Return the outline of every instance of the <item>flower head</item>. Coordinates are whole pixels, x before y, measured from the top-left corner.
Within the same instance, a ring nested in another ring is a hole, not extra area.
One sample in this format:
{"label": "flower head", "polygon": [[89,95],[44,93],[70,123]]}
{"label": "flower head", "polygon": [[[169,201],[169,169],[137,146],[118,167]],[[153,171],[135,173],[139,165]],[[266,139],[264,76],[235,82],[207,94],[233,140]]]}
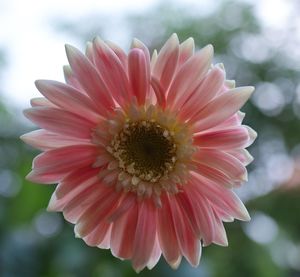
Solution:
{"label": "flower head", "polygon": [[198,265],[201,254],[201,247],[212,243],[228,245],[222,221],[231,221],[235,218],[249,221],[247,210],[232,189],[247,179],[246,165],[252,161],[252,157],[244,148],[252,143],[256,135],[252,129],[241,124],[244,114],[239,111],[253,91],[252,87],[234,88],[234,82],[226,80],[224,67],[220,64],[212,65],[213,48],[210,44],[194,54],[194,42],[191,38],[180,44],[174,33],[157,54],[156,50],[151,57],[147,48],[142,42],[135,39],[128,54],[111,42],[104,42],[98,38],[88,43],[85,55],[72,46],[65,46],[70,66],[64,66],[66,84],[48,80],[38,80],[35,85],[45,98],[31,99],[32,108],[26,110],[25,115],[43,129],[26,134],[21,139],[44,152],[34,159],[32,172],[26,177],[31,181],[45,184],[58,183],[49,204],[48,210],[62,211],[66,220],[74,223],[76,236],[81,237],[88,245],[111,249],[113,255],[122,259],[130,259],[137,272],[145,267],[152,268],[163,254],[167,262],[174,268],[178,267],[183,255],[193,267]]}

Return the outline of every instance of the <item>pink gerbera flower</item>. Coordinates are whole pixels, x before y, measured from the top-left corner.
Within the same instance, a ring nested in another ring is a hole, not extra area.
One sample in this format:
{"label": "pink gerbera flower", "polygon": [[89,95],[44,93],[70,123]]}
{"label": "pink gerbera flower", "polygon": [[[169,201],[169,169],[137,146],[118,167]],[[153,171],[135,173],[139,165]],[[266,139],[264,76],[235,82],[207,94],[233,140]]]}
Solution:
{"label": "pink gerbera flower", "polygon": [[37,80],[36,87],[46,97],[31,99],[32,108],[25,110],[26,117],[42,128],[22,136],[23,141],[45,152],[34,158],[32,172],[26,177],[31,181],[45,184],[58,183],[49,204],[48,210],[62,211],[66,220],[74,223],[76,236],[81,237],[88,245],[111,249],[113,255],[122,259],[130,259],[135,270],[140,271],[146,266],[151,269],[158,261],[162,253],[168,263],[174,268],[178,267],[183,255],[193,267],[198,265],[202,247],[212,243],[228,245],[222,221],[249,220],[248,212],[232,189],[247,179],[246,165],[252,161],[252,157],[244,148],[250,145],[257,135],[253,130],[241,124],[244,114],[239,111],[253,92],[253,87],[234,88],[234,81],[226,81],[224,67],[220,64],[212,65],[213,48],[210,44],[194,54],[194,42],[191,38],[180,44],[174,33],[158,53],[154,52],[151,58],[148,49],[141,41],[134,40],[128,55],[112,42],[104,42],[98,38],[88,43],[85,56],[72,46],[65,46],[70,66],[65,66],[64,71],[67,84],[48,80]]}

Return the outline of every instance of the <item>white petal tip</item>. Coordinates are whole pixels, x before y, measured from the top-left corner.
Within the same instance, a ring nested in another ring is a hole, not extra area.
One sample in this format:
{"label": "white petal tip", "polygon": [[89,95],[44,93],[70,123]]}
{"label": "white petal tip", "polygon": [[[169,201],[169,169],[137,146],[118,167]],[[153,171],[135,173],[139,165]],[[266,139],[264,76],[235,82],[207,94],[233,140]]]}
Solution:
{"label": "white petal tip", "polygon": [[247,170],[245,173],[241,175],[239,179],[244,182],[247,182],[248,180],[248,175]]}
{"label": "white petal tip", "polygon": [[174,40],[178,41],[178,37],[177,33],[173,33],[170,37],[171,40]]}
{"label": "white petal tip", "polygon": [[182,256],[179,256],[177,260],[175,261],[168,261],[168,263],[173,270],[179,269],[178,268],[181,262],[182,258]]}
{"label": "white petal tip", "polygon": [[247,86],[243,87],[239,87],[241,88],[241,92],[246,93],[250,95],[254,92],[255,88],[256,87],[250,86]]}
{"label": "white petal tip", "polygon": [[203,48],[200,50],[203,51],[208,52],[206,53],[212,56],[214,51],[214,48],[212,44],[209,44],[207,45]]}
{"label": "white petal tip", "polygon": [[235,80],[227,80],[226,79],[225,84],[229,89],[232,89],[236,87],[236,83]]}

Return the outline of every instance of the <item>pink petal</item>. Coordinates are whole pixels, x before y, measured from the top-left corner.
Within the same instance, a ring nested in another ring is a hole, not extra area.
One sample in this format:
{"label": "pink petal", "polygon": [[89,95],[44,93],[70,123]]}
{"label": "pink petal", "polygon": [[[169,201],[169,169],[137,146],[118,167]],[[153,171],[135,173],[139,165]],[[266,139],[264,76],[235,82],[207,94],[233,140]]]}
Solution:
{"label": "pink petal", "polygon": [[215,183],[224,187],[229,188],[233,187],[235,184],[234,179],[233,181],[230,177],[220,170],[213,167],[209,166],[205,164],[202,164],[198,162],[195,162],[196,169],[195,172]]}
{"label": "pink petal", "polygon": [[68,146],[60,148],[47,151],[37,156],[33,161],[33,171],[26,177],[30,180],[34,182],[49,183],[57,182],[60,178],[70,172],[75,168],[85,167],[93,162],[97,153],[97,148],[93,146],[87,145],[75,145],[73,146]]}
{"label": "pink petal", "polygon": [[165,108],[166,104],[166,99],[165,92],[161,86],[158,80],[153,77],[152,76],[151,83],[151,84],[156,96],[157,102],[162,108]]}
{"label": "pink petal", "polygon": [[179,53],[179,43],[178,38],[176,34],[173,34],[167,41],[159,52],[153,71],[153,75],[160,83],[165,92],[166,91],[167,91],[176,71]]}
{"label": "pink petal", "polygon": [[224,121],[220,123],[212,128],[209,129],[209,131],[213,131],[217,130],[222,129],[232,128],[240,126],[244,117],[245,113],[243,113],[240,111],[238,111],[238,112],[228,118]]}
{"label": "pink petal", "polygon": [[148,263],[151,257],[152,252],[154,245],[156,234],[156,223],[157,211],[152,199],[145,199],[138,203],[138,217],[133,247],[132,265],[137,272],[141,271]]}
{"label": "pink petal", "polygon": [[182,65],[180,69],[176,74],[173,80],[168,92],[167,101],[170,107],[174,107],[174,105],[184,94],[188,94],[196,88],[200,83],[206,73],[208,69],[211,64],[211,61],[213,53],[213,49],[211,45],[208,45],[193,56]]}
{"label": "pink petal", "polygon": [[84,89],[80,83],[74,75],[70,66],[68,65],[64,65],[63,68],[64,76],[66,83],[84,93],[85,93]]}
{"label": "pink petal", "polygon": [[102,78],[105,85],[107,89],[106,93],[113,96],[113,97],[122,107],[131,95],[129,88],[129,84],[127,76],[123,66],[118,57],[101,39],[97,37],[94,41],[93,45],[94,49],[95,57],[94,61],[99,73]]}
{"label": "pink petal", "polygon": [[101,117],[97,114],[97,108],[94,104],[88,97],[77,90],[68,85],[56,81],[46,80],[39,80],[35,82],[36,86],[41,93],[50,101],[62,109],[84,117],[95,123],[97,123]]}
{"label": "pink petal", "polygon": [[32,107],[53,107],[55,108],[56,106],[48,100],[46,98],[42,97],[38,97],[36,98],[32,98],[30,101]]}
{"label": "pink petal", "polygon": [[[62,211],[67,207],[65,206],[69,205],[75,201],[80,198],[75,208],[79,208],[82,203],[83,202],[81,196],[83,192],[89,189],[95,185],[96,183],[99,184],[99,180],[97,179],[97,175],[83,181],[79,184],[74,184],[74,189],[70,190],[70,193],[67,194],[62,196],[57,197],[57,191],[60,185],[60,183],[58,186],[52,196],[47,208],[48,211]],[[76,222],[76,219],[72,216],[69,217],[68,213],[64,213],[65,217],[68,221],[72,222]],[[75,212],[75,218],[78,213],[78,212],[72,210],[72,212],[73,216]],[[82,211],[81,207],[80,209],[80,213]],[[92,194],[93,195],[96,193]]]}
{"label": "pink petal", "polygon": [[245,147],[249,140],[249,137],[247,129],[239,126],[240,127],[236,127],[225,129],[209,131],[197,134],[194,138],[194,143],[202,148],[208,148],[225,150],[229,150],[237,148],[241,148]]}
{"label": "pink petal", "polygon": [[188,38],[188,39],[181,43],[179,47],[179,57],[178,62],[179,66],[185,63],[194,53],[195,46],[193,38]]}
{"label": "pink petal", "polygon": [[131,86],[133,93],[136,97],[139,105],[144,105],[146,97],[149,93],[150,81],[150,64],[148,63],[147,62],[143,51],[137,48],[133,48],[135,49],[130,50],[128,57],[128,66],[129,78]]}
{"label": "pink petal", "polygon": [[146,58],[146,63],[150,65],[150,56],[149,49],[139,40],[135,38],[134,38],[132,42],[131,49],[136,48],[140,49],[144,52],[145,60]]}
{"label": "pink petal", "polygon": [[246,181],[247,179],[247,171],[243,164],[237,159],[229,154],[226,153],[218,150],[212,149],[202,149],[200,148],[194,156],[196,160],[200,163],[219,170],[223,172],[231,178],[237,180],[242,181]]}
{"label": "pink petal", "polygon": [[91,205],[79,218],[75,228],[76,233],[80,235],[80,237],[84,237],[91,233],[97,226],[100,221],[105,219],[106,220],[110,214],[117,206],[120,198],[120,194],[113,191],[107,195],[101,195],[98,200]]}
{"label": "pink petal", "polygon": [[149,260],[147,266],[148,269],[150,270],[157,264],[159,260],[161,255],[161,251],[157,236],[156,235],[155,243],[154,241],[154,246]]}
{"label": "pink petal", "polygon": [[215,227],[215,233],[213,241],[216,244],[223,246],[228,246],[228,242],[226,232],[223,223],[216,213],[215,214],[215,221],[214,219]]}
{"label": "pink petal", "polygon": [[92,130],[95,126],[95,124],[87,119],[69,112],[54,108],[46,107],[36,107],[24,110],[24,115],[28,118],[33,122],[42,128],[52,132],[67,136],[83,139],[90,139]]}
{"label": "pink petal", "polygon": [[196,236],[193,231],[188,220],[179,206],[177,202],[176,198],[171,196],[170,199],[170,203],[172,215],[173,220],[176,234],[180,249],[183,255],[188,261],[191,265],[195,267],[199,265],[201,254],[201,247],[200,240]]}
{"label": "pink petal", "polygon": [[168,197],[165,192],[161,196],[162,203],[163,203],[162,207],[158,211],[158,237],[159,241],[162,251],[163,255],[168,263],[169,263],[171,267],[176,268],[179,266],[181,259],[181,255],[174,227],[173,221],[171,215],[170,205]]}
{"label": "pink petal", "polygon": [[138,211],[137,202],[131,209],[130,209],[122,216],[117,219],[113,224],[111,236],[111,250],[113,255],[120,258],[126,259],[130,259],[133,254],[133,244],[135,236],[135,232],[137,223]]}
{"label": "pink petal", "polygon": [[199,239],[203,239],[204,245],[205,246],[209,245],[213,241],[215,229],[214,231],[214,220],[213,222],[214,215],[212,210],[210,207],[210,203],[203,197],[198,195],[194,195],[192,190],[191,185],[186,185],[184,188],[184,193],[179,193],[177,197],[178,203],[180,205],[181,209],[187,218],[188,218],[193,229],[198,238]]}
{"label": "pink petal", "polygon": [[253,87],[239,87],[241,88],[234,89],[222,94],[210,102],[198,113],[192,118],[192,122],[195,122],[194,132],[197,132],[205,130],[215,126],[226,120],[229,117],[236,113],[245,103],[251,95],[254,89]]}
{"label": "pink petal", "polygon": [[65,219],[74,224],[78,222],[81,217],[90,207],[110,194],[113,193],[112,189],[101,183],[100,183],[98,179],[92,178],[81,184],[80,188],[71,194],[69,194],[62,198],[60,202],[67,202],[63,207],[63,212]]}
{"label": "pink petal", "polygon": [[190,91],[190,94],[187,93],[180,98],[178,100],[174,108],[175,110],[181,108],[179,116],[184,119],[188,119],[201,110],[209,101],[215,97],[217,93],[220,89],[224,82],[225,77],[223,71],[216,67],[209,72],[199,87],[196,88],[195,92]]}
{"label": "pink petal", "polygon": [[74,138],[65,136],[58,134],[52,133],[42,129],[40,129],[28,133],[23,135],[20,137],[23,141],[32,146],[43,151],[62,147],[67,146],[79,144],[90,144],[89,140]]}
{"label": "pink petal", "polygon": [[86,92],[91,98],[98,107],[98,111],[101,115],[106,116],[107,111],[112,110],[115,106],[113,101],[110,95],[110,93],[103,80],[97,72],[97,71],[91,62],[78,50],[76,48],[66,44],[66,51],[69,62],[73,72],[79,82]]}
{"label": "pink petal", "polygon": [[114,221],[124,214],[135,205],[136,199],[136,195],[137,194],[128,192],[124,196],[126,197],[120,201],[119,205],[110,215],[108,219],[108,220],[112,222]]}
{"label": "pink petal", "polygon": [[212,204],[214,206],[216,206],[223,210],[228,214],[240,220],[247,221],[250,219],[249,215],[244,205],[241,201],[232,190],[226,188],[218,185],[210,181],[206,180],[202,177],[198,175],[192,175],[190,181],[193,185],[195,189],[194,192],[206,197]]}
{"label": "pink petal", "polygon": [[246,149],[231,149],[226,152],[240,160],[244,165],[245,166],[246,166],[252,162],[253,160],[254,159]]}
{"label": "pink petal", "polygon": [[106,233],[104,238],[103,239],[97,246],[98,247],[102,249],[109,249],[111,247],[110,244],[111,236],[112,224],[110,224],[109,228]]}
{"label": "pink petal", "polygon": [[81,190],[86,187],[86,182],[91,183],[98,180],[99,181],[97,174],[99,173],[99,169],[97,168],[92,168],[89,166],[85,167],[84,167],[74,170],[63,179],[56,188],[56,194],[59,199],[62,198],[66,197],[69,195],[73,194],[74,191]]}
{"label": "pink petal", "polygon": [[120,47],[114,43],[110,41],[105,41],[106,45],[108,45],[117,56],[119,59],[123,66],[123,68],[127,68],[127,56],[125,52]]}
{"label": "pink petal", "polygon": [[103,221],[99,221],[96,228],[89,234],[85,237],[83,237],[83,240],[90,246],[97,246],[102,243],[111,227],[111,223],[105,222],[107,221],[101,220]]}
{"label": "pink petal", "polygon": [[152,54],[150,64],[151,72],[153,72],[155,66],[157,61],[157,58],[158,54],[156,49],[155,48]]}

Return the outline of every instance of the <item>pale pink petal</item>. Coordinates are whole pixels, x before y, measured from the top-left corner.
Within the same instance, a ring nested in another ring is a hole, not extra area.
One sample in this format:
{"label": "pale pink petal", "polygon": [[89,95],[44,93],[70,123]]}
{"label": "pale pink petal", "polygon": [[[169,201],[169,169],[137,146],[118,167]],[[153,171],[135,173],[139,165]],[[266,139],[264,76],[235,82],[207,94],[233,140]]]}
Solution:
{"label": "pale pink petal", "polygon": [[222,129],[232,128],[236,127],[241,126],[241,124],[243,120],[245,113],[238,111],[238,112],[228,118],[224,121],[209,129],[209,131],[217,130]]}
{"label": "pale pink petal", "polygon": [[87,184],[92,184],[99,180],[96,175],[100,172],[98,168],[91,168],[88,164],[88,166],[80,168],[77,169],[73,171],[64,178],[61,181],[56,188],[56,194],[59,199],[62,198],[70,196],[68,195],[73,195],[74,191],[76,193],[86,187],[90,185]]}
{"label": "pale pink petal", "polygon": [[245,147],[247,147],[251,145],[257,137],[257,132],[255,131],[250,127],[245,125],[244,127],[246,128],[249,136],[249,139]]}
{"label": "pale pink petal", "polygon": [[253,157],[246,149],[230,149],[232,150],[228,150],[227,152],[238,159],[246,166],[252,162],[254,158]]}
{"label": "pale pink petal", "polygon": [[81,52],[74,47],[66,44],[66,51],[69,62],[73,72],[79,82],[84,89],[98,107],[98,111],[101,115],[106,116],[108,110],[112,110],[115,106],[110,93],[103,80],[97,72],[96,68],[93,65]]}
{"label": "pale pink petal", "polygon": [[221,246],[228,246],[228,241],[225,229],[222,221],[218,215],[219,214],[215,213],[215,221],[214,219],[215,226],[215,232],[213,242]]}
{"label": "pale pink petal", "polygon": [[128,66],[129,78],[133,94],[137,99],[139,105],[143,105],[148,94],[149,94],[150,82],[150,65],[147,61],[143,51],[141,49],[135,48],[129,52],[128,59]]}
{"label": "pale pink petal", "polygon": [[[144,53],[146,60],[146,62],[147,66],[146,65],[147,72],[147,76],[149,76],[149,81],[151,78],[151,73],[152,69],[150,54],[149,49],[139,40],[135,38],[134,38],[132,42],[131,49],[136,48],[141,49]],[[151,87],[148,89],[146,101],[147,101],[150,103],[154,104],[155,96],[153,92],[153,90]]]}
{"label": "pale pink petal", "polygon": [[179,53],[179,43],[178,38],[176,34],[173,34],[167,41],[159,52],[158,57],[157,55],[157,60],[153,69],[153,76],[157,79],[158,79],[161,85],[165,92],[167,91],[176,71]]}
{"label": "pale pink petal", "polygon": [[180,44],[179,49],[179,55],[178,64],[179,66],[183,64],[193,55],[194,55],[195,46],[194,39],[190,37],[191,38],[189,38]]}
{"label": "pale pink petal", "polygon": [[135,236],[137,221],[138,214],[138,210],[137,203],[130,209],[122,216],[117,219],[113,224],[111,236],[111,250],[113,255],[120,258],[126,259],[130,259],[133,254],[133,244]]}
{"label": "pale pink petal", "polygon": [[166,104],[166,98],[165,93],[158,80],[153,77],[152,76],[151,83],[151,84],[156,96],[157,102],[162,108],[165,108]]}
{"label": "pale pink petal", "polygon": [[[131,49],[136,48],[141,49],[144,53],[147,65],[148,63],[149,65],[149,67],[147,67],[148,70],[148,68],[150,69],[150,54],[149,50],[143,43],[143,42],[135,38],[134,38],[132,42]],[[151,73],[146,73],[149,74]]]}
{"label": "pale pink petal", "polygon": [[168,263],[169,263],[171,267],[176,268],[179,266],[181,260],[181,256],[174,226],[173,221],[171,215],[170,205],[168,197],[165,192],[161,197],[163,203],[162,207],[158,211],[158,237],[160,245],[163,255]]}
{"label": "pale pink petal", "polygon": [[[111,227],[111,223],[109,223],[104,220],[99,220],[99,221],[96,228],[89,234],[87,236],[83,237],[83,240],[90,246],[97,246],[102,243]],[[75,231],[76,233],[76,230]]]}
{"label": "pale pink petal", "polygon": [[208,131],[197,134],[194,138],[194,143],[202,148],[210,148],[215,149],[228,150],[238,148],[242,148],[246,146],[249,140],[248,132],[246,128],[240,126],[238,127]]}
{"label": "pale pink petal", "polygon": [[94,41],[93,45],[94,49],[94,61],[100,75],[104,83],[102,85],[106,87],[108,91],[104,92],[112,96],[122,107],[124,104],[124,102],[129,100],[131,96],[128,79],[124,68],[118,57],[112,49],[106,45],[101,39],[97,37]]}
{"label": "pale pink petal", "polygon": [[110,224],[109,228],[106,233],[103,239],[97,246],[98,248],[105,249],[109,249],[111,247],[110,242],[111,238],[112,224]]}
{"label": "pale pink petal", "polygon": [[231,155],[221,151],[214,149],[203,149],[201,148],[195,153],[194,158],[197,162],[219,170],[223,172],[227,175],[234,180],[245,181],[247,180],[247,171],[243,164],[237,159]]}
{"label": "pale pink petal", "polygon": [[220,123],[224,121],[238,111],[245,103],[251,95],[254,89],[253,87],[241,87],[236,89],[231,90],[219,96],[210,102],[198,113],[192,118],[192,122],[196,122],[195,123],[194,131],[197,132],[205,130],[215,126]]}
{"label": "pale pink petal", "polygon": [[227,214],[223,209],[222,211],[219,207],[215,206],[214,207],[214,211],[216,215],[216,217],[220,218],[223,222],[232,222],[234,221],[234,217],[229,214]]}
{"label": "pale pink petal", "polygon": [[66,83],[79,90],[83,93],[87,93],[84,90],[84,89],[77,79],[74,75],[70,66],[69,65],[65,65],[64,67],[63,65],[64,78],[66,82]]}
{"label": "pale pink petal", "polygon": [[118,207],[112,212],[108,218],[108,222],[109,221],[113,222],[125,213],[135,205],[136,199],[136,195],[133,193],[129,193],[129,192],[124,195],[124,199],[121,200]]}
{"label": "pale pink petal", "polygon": [[[89,145],[76,145],[72,146],[68,146],[60,148],[47,151],[37,156],[33,161],[33,171],[26,177],[30,180],[34,182],[48,183],[52,183],[57,181],[57,175],[60,178],[75,168],[78,168],[86,166],[92,163],[95,158],[97,154],[97,148],[93,146]],[[52,175],[53,180],[49,179]]]}
{"label": "pale pink petal", "polygon": [[172,216],[178,243],[182,254],[192,266],[196,267],[199,264],[201,255],[201,245],[200,241],[196,236],[193,231],[188,220],[179,206],[176,198],[171,196],[170,199],[170,203]]}
{"label": "pale pink petal", "polygon": [[104,194],[99,197],[98,201],[96,201],[87,209],[84,212],[80,217],[75,227],[75,231],[80,237],[84,237],[91,233],[91,232],[97,228],[98,224],[102,220],[106,220],[111,212],[117,207],[120,197],[120,193],[113,192],[115,193]]}
{"label": "pale pink petal", "polygon": [[80,116],[73,114],[69,112],[54,108],[46,107],[34,107],[36,108],[31,108],[24,111],[24,115],[40,127],[52,132],[67,136],[83,139],[89,139],[91,136],[91,131],[94,126],[94,123]]}
{"label": "pale pink petal", "polygon": [[94,104],[88,97],[77,90],[68,85],[56,81],[48,80],[39,80],[35,82],[36,86],[41,93],[50,101],[62,109],[84,117],[96,123],[98,122],[99,118],[101,118],[99,114],[97,114],[97,108]]}
{"label": "pale pink petal", "polygon": [[104,198],[109,196],[109,194],[113,193],[112,189],[101,183],[97,179],[96,181],[92,178],[82,183],[80,189],[76,190],[75,193],[69,194],[62,198],[60,202],[67,202],[63,207],[63,212],[65,219],[72,223],[77,223],[83,214],[93,205]]}
{"label": "pale pink petal", "polygon": [[232,190],[227,189],[211,181],[206,180],[199,175],[192,175],[190,180],[196,189],[194,193],[199,193],[207,198],[214,206],[218,206],[222,210],[224,210],[227,214],[231,214],[234,217],[240,220],[247,221],[250,219],[249,215],[245,207],[241,201]]}
{"label": "pale pink petal", "polygon": [[[77,198],[78,195],[81,195],[82,192],[96,183],[99,183],[94,179],[96,178],[91,178],[81,183],[79,189],[78,187],[72,191],[71,192],[71,193],[66,195],[63,197],[57,197],[57,190],[53,193],[50,201],[47,208],[48,211],[63,211],[67,205],[69,205],[71,201],[72,201]],[[74,220],[72,215],[70,218],[68,218],[65,213],[65,218],[69,221],[75,224],[76,220],[75,218]],[[76,211],[72,211],[72,214],[76,214]],[[80,202],[79,204],[83,203],[82,202],[82,198]],[[76,207],[79,206],[78,204]]]}
{"label": "pale pink petal", "polygon": [[137,272],[141,271],[148,263],[151,257],[151,254],[153,249],[156,236],[156,225],[157,209],[154,205],[153,201],[151,199],[147,200],[146,199],[138,203],[138,217],[133,247],[132,265]]}
{"label": "pale pink petal", "polygon": [[150,64],[151,72],[153,72],[153,70],[156,64],[157,60],[158,54],[156,49],[154,49],[153,54],[152,53]]}
{"label": "pale pink petal", "polygon": [[195,196],[193,193],[193,189],[191,185],[187,184],[184,188],[184,193],[178,194],[177,199],[182,211],[189,220],[192,227],[199,240],[200,239],[203,239],[204,246],[211,244],[213,240],[215,230],[214,229],[214,215],[209,203],[204,197],[197,195]]}
{"label": "pale pink petal", "polygon": [[147,266],[147,268],[151,270],[158,262],[161,256],[161,250],[158,240],[157,235],[154,243],[154,246],[149,260]]}
{"label": "pale pink petal", "polygon": [[183,64],[176,74],[169,89],[167,98],[167,102],[172,108],[177,101],[177,100],[185,94],[195,90],[195,89],[200,83],[207,72],[208,69],[211,64],[211,61],[213,53],[213,49],[211,45],[208,45],[193,56]]}
{"label": "pale pink petal", "polygon": [[234,185],[235,187],[235,181],[233,180],[226,174],[222,171],[211,166],[205,165],[207,164],[202,164],[197,161],[195,161],[194,165],[196,166],[196,170],[193,171],[195,172],[215,183],[219,185],[223,186],[227,188],[232,188]]}
{"label": "pale pink petal", "polygon": [[114,43],[110,41],[105,41],[105,42],[113,51],[118,57],[123,66],[123,68],[127,68],[127,63],[128,65],[127,61],[128,62],[126,53],[117,45]]}
{"label": "pale pink petal", "polygon": [[31,106],[34,107],[55,107],[53,108],[58,107],[52,103],[47,99],[43,97],[38,97],[36,98],[32,98],[30,101]]}
{"label": "pale pink petal", "polygon": [[90,144],[90,141],[86,139],[73,138],[68,136],[64,136],[59,134],[52,133],[42,129],[40,129],[28,133],[23,135],[20,137],[23,141],[32,146],[36,148],[44,151],[52,149],[54,149],[66,146],[80,144]]}
{"label": "pale pink petal", "polygon": [[179,116],[183,119],[187,119],[191,117],[202,109],[210,100],[214,98],[217,93],[220,89],[224,82],[225,77],[223,71],[222,71],[216,67],[210,71],[205,78],[201,84],[196,88],[194,92],[190,90],[190,94],[186,93],[182,97],[178,99],[177,103],[175,105],[174,109],[180,109]]}

